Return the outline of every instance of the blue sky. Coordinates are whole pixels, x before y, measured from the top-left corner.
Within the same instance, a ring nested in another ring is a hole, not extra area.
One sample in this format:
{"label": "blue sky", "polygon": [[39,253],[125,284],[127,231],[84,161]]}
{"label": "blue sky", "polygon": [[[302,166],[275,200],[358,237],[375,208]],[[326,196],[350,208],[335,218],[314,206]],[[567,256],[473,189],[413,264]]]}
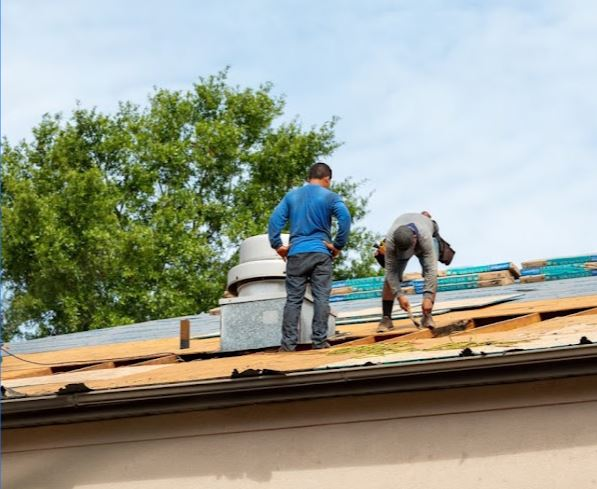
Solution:
{"label": "blue sky", "polygon": [[44,112],[70,112],[78,99],[84,106],[112,112],[123,99],[143,104],[153,88],[187,89],[200,76],[212,75],[229,65],[231,83],[253,87],[270,80],[276,94],[286,95],[286,118],[298,116],[305,126],[318,125],[338,115],[337,136],[344,144],[329,161],[338,178],[368,179],[362,192],[373,191],[365,226],[383,234],[400,213],[428,209],[438,221],[445,237],[457,251],[454,265],[471,265],[597,252],[597,1],[363,1],[169,0],[87,0],[65,1],[3,0],[2,5],[2,133],[12,142],[28,137]]}

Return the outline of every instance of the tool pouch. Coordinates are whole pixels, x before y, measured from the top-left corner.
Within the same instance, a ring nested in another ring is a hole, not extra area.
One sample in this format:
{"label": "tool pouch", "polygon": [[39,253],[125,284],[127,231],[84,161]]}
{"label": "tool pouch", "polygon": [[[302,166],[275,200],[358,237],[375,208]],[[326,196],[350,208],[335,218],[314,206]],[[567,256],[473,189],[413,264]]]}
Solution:
{"label": "tool pouch", "polygon": [[434,228],[434,232],[433,237],[437,239],[439,247],[439,252],[438,261],[446,265],[450,265],[453,259],[456,252],[447,241],[442,238],[439,233],[439,228],[436,222],[433,221]]}
{"label": "tool pouch", "polygon": [[381,241],[379,245],[374,245],[374,246],[377,250],[374,256],[374,257],[378,263],[381,267],[381,268],[385,268],[385,239]]}
{"label": "tool pouch", "polygon": [[456,252],[447,241],[445,241],[442,237],[438,235],[437,237],[439,245],[439,255],[438,260],[442,263],[449,266],[453,259]]}

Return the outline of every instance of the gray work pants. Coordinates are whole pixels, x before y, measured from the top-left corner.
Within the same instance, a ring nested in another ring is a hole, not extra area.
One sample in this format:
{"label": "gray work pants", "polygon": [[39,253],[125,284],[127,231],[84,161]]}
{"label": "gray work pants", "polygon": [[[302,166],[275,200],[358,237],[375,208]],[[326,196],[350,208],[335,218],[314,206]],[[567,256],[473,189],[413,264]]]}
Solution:
{"label": "gray work pants", "polygon": [[310,283],[314,302],[314,312],[312,326],[312,341],[314,346],[319,346],[326,342],[327,338],[328,320],[330,307],[329,300],[332,282],[332,257],[326,253],[303,253],[288,257],[286,272],[286,284],[287,298],[284,310],[282,329],[282,347],[289,350],[294,350],[298,342],[298,325],[307,283]]}

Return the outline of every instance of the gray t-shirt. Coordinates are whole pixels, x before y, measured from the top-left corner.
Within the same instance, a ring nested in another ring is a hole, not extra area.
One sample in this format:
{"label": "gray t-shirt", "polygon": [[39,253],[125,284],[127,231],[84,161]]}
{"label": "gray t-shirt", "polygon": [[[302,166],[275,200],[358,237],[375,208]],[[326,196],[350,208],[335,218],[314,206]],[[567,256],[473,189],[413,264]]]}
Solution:
{"label": "gray t-shirt", "polygon": [[[410,257],[414,254],[420,260],[424,282],[424,296],[434,300],[437,288],[437,255],[433,244],[434,224],[432,220],[420,213],[408,213],[400,216],[395,220],[387,233],[385,247],[385,267],[386,279],[389,283],[394,294],[398,296],[403,295],[400,285],[403,273]],[[402,225],[412,224],[416,225],[417,232],[417,243],[412,254],[398,258],[393,238],[395,230]]]}

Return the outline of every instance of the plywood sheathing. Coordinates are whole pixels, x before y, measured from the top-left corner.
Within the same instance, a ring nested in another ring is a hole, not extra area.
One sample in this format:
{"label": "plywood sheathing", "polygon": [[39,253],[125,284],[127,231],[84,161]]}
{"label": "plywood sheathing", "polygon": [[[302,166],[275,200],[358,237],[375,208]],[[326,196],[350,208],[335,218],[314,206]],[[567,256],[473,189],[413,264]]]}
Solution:
{"label": "plywood sheathing", "polygon": [[[292,353],[258,353],[236,357],[219,358],[155,367],[151,370],[139,370],[149,367],[126,367],[128,376],[101,376],[100,371],[78,372],[77,381],[83,382],[91,389],[107,389],[223,378],[229,377],[233,370],[258,369],[268,369],[286,372],[305,370],[326,366],[337,366],[361,364],[369,361],[375,363],[456,356],[466,346],[479,354],[482,350],[486,353],[497,352],[513,348],[535,349],[572,344],[577,344],[581,336],[586,336],[593,341],[597,341],[597,315],[587,315],[556,318],[522,327],[516,330],[492,332],[467,336],[463,334],[455,337],[416,339],[398,344],[385,343],[362,347],[347,347],[340,345],[334,349],[323,351],[308,351]],[[42,395],[54,393],[68,381],[34,385],[35,379],[23,379],[20,385],[16,380],[11,386],[23,394]],[[57,380],[58,376],[42,379],[48,381]],[[71,377],[76,373],[60,374]],[[121,369],[109,371],[116,373]]]}
{"label": "plywood sheathing", "polygon": [[457,332],[455,335],[462,335],[481,334],[491,332],[508,331],[539,322],[542,320],[540,313],[535,312],[525,315],[516,317],[511,319],[500,321],[484,326],[476,328],[472,331]]}
{"label": "plywood sheathing", "polygon": [[519,328],[506,331],[490,331],[482,333],[474,330],[460,333],[450,337],[426,339],[414,339],[409,341],[376,343],[369,348],[353,349],[353,358],[349,360],[340,360],[326,365],[326,367],[341,367],[355,364],[354,357],[360,356],[359,363],[383,363],[457,356],[463,349],[468,348],[475,354],[504,352],[510,349],[520,349],[529,350],[579,344],[581,338],[585,336],[589,341],[597,342],[597,315],[575,316],[570,315],[530,324]]}
{"label": "plywood sheathing", "polygon": [[[2,383],[6,387],[16,388],[19,392],[24,392],[22,389],[28,386],[39,386],[58,385],[61,387],[70,383],[87,383],[96,380],[103,380],[126,377],[135,374],[141,374],[145,375],[154,370],[162,366],[156,366],[121,367],[116,369],[108,369],[89,371],[79,371],[69,372],[47,376],[33,377],[14,379],[3,379]],[[40,388],[45,391],[45,386]]]}
{"label": "plywood sheathing", "polygon": [[[258,353],[235,357],[217,358],[206,360],[198,360],[190,362],[164,366],[154,366],[154,370],[130,374],[130,370],[137,367],[128,367],[129,375],[123,377],[107,379],[78,377],[78,382],[84,382],[86,386],[94,390],[174,383],[178,382],[225,378],[229,377],[234,369],[241,371],[248,369],[268,369],[286,372],[301,370],[309,370],[330,362],[330,351],[310,350],[310,351],[287,353]],[[25,379],[21,384],[14,383],[12,387],[22,394],[38,396],[52,394],[65,385],[65,382],[55,382],[42,385],[26,385],[35,379]],[[351,354],[331,357],[341,359],[349,359]]]}
{"label": "plywood sheathing", "polygon": [[149,360],[157,360],[161,357],[167,357],[170,362],[173,355],[196,353],[207,353],[219,351],[219,338],[193,339],[190,343],[190,348],[181,351],[178,338],[163,339],[105,345],[90,346],[74,349],[28,354],[18,354],[19,357],[32,362],[41,363],[46,365],[32,364],[11,356],[3,357],[2,366],[2,379],[9,379],[41,374],[48,375],[51,371],[52,366],[76,365],[80,364],[86,366],[94,362],[98,364],[118,360],[130,360],[139,359],[139,363]]}
{"label": "plywood sheathing", "polygon": [[[51,352],[18,355],[23,358],[41,363],[61,365],[78,363],[87,365],[92,362],[108,361],[120,359],[137,358],[141,361],[143,356],[153,356],[192,353],[206,353],[219,351],[219,338],[192,339],[190,349],[180,350],[177,338],[165,339],[107,345],[90,346],[81,348]],[[446,313],[435,318],[436,324],[442,326],[464,319],[478,319],[505,316],[525,315],[535,312],[550,312],[562,310],[597,308],[597,295],[592,296],[574,297],[562,299],[527,302],[510,302],[478,309]],[[48,366],[28,364],[12,357],[3,357],[3,378],[16,378],[27,373],[33,375],[48,375]],[[377,320],[361,324],[341,326],[337,328],[338,333],[358,339],[376,334]],[[391,338],[397,333],[408,334],[416,331],[409,319],[394,320],[395,330],[388,334]]]}
{"label": "plywood sheathing", "polygon": [[[232,357],[207,359],[169,365],[152,365],[152,370],[143,370],[144,367],[122,367],[100,371],[76,372],[78,382],[84,382],[90,389],[107,389],[134,386],[162,384],[229,377],[233,370],[258,369],[268,369],[286,372],[311,369],[340,363],[353,364],[368,354],[367,348],[389,348],[391,355],[378,356],[378,361],[397,361],[407,359],[422,359],[443,356],[454,356],[467,343],[489,350],[502,351],[522,342],[524,348],[541,340],[546,346],[568,342],[577,343],[581,333],[596,342],[597,314],[585,314],[553,319],[505,331],[494,331],[492,336],[473,330],[468,338],[465,333],[446,338],[414,339],[393,345],[336,346],[330,350],[289,353],[258,353]],[[190,351],[203,352],[209,349],[217,350],[218,339],[192,340],[190,350],[178,351],[178,338],[167,340],[158,340],[28,355],[33,358],[60,361],[71,361],[89,362],[92,357],[96,360],[109,358],[110,354],[118,358],[140,353],[140,344],[144,344],[145,353],[186,353]],[[563,315],[571,311],[597,308],[597,295],[545,301],[523,302],[511,302],[475,310],[457,311],[436,317],[436,321],[439,325],[453,321],[475,318],[498,318],[520,315],[530,316],[534,313],[562,311]],[[65,378],[55,375],[42,379],[45,384],[33,385],[32,379],[15,382],[16,390],[29,395],[41,395],[54,393],[66,384]],[[376,329],[377,322],[361,325],[352,325],[341,328],[351,330],[354,336],[367,336],[367,328]],[[402,325],[405,330],[415,331],[407,320],[393,321],[398,327]],[[20,372],[15,359],[6,359],[14,372]],[[35,367],[41,373],[40,367]]]}
{"label": "plywood sheathing", "polygon": [[[558,311],[565,311],[561,314],[567,314],[571,311],[593,308],[597,305],[597,295],[592,296],[574,297],[561,299],[525,302],[509,302],[477,309],[450,312],[434,317],[435,322],[438,327],[444,327],[455,322],[465,320],[482,320],[495,317],[497,323],[500,318],[514,318],[518,316],[527,316],[534,313],[554,313]],[[418,331],[408,319],[393,321],[395,328],[401,328],[405,335],[385,340],[389,343],[421,338],[431,338],[431,334],[426,331]],[[347,325],[336,328],[341,332],[355,336],[360,335],[374,335],[378,322],[370,322],[360,325]]]}

